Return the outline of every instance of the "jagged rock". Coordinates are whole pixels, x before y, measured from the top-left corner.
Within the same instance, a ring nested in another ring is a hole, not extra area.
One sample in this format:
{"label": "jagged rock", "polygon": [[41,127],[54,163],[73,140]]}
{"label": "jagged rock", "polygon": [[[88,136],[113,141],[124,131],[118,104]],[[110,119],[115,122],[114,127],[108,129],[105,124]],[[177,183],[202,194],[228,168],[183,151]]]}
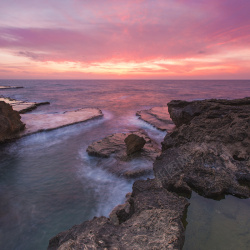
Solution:
{"label": "jagged rock", "polygon": [[184,242],[184,228],[183,223],[185,216],[188,203],[186,199],[178,196],[167,191],[158,186],[154,180],[149,180],[145,181],[138,181],[134,183],[132,194],[125,205],[117,208],[111,214],[117,214],[116,220],[103,217],[95,218],[91,221],[87,221],[66,231],[59,234],[50,240],[48,250],[61,249],[150,249],[181,249]]}
{"label": "jagged rock", "polygon": [[[152,163],[160,153],[160,149],[158,145],[152,140],[142,131],[136,131],[138,132],[124,133],[118,133],[108,136],[101,140],[95,142],[88,146],[87,151],[89,155],[94,156],[100,157],[107,158],[111,156],[116,160],[116,164],[108,164],[108,166],[102,165],[102,167],[107,169],[110,172],[119,176],[123,176],[127,178],[136,178],[140,176],[153,173]],[[125,142],[125,138],[132,135],[142,137],[146,142],[143,148],[139,151],[135,152],[132,154],[127,155],[127,148]],[[144,160],[148,164],[140,164],[140,166],[132,166],[127,162],[131,162],[137,159]]]}
{"label": "jagged rock", "polygon": [[144,181],[136,181],[133,186],[133,192],[127,199],[126,203],[115,208],[110,214],[110,218],[100,217],[83,223],[59,234],[50,240],[48,249],[160,249],[181,249],[184,242],[184,229],[183,224],[188,204],[187,200],[179,195],[189,195],[194,190],[207,197],[221,198],[226,194],[230,194],[245,198],[250,196],[250,166],[249,162],[250,148],[249,134],[250,124],[250,97],[239,100],[207,100],[190,102],[176,101],[170,102],[169,107],[170,114],[177,126],[172,133],[167,134],[162,145],[162,155],[156,159],[154,165],[155,179]]}
{"label": "jagged rock", "polygon": [[34,102],[30,102],[20,101],[6,97],[0,96],[0,101],[3,101],[11,105],[13,109],[13,110],[17,111],[21,114],[23,114],[29,111],[31,111],[37,108],[38,106],[50,104],[49,102],[40,102],[38,103]]}
{"label": "jagged rock", "polygon": [[21,121],[21,118],[18,112],[14,111],[10,105],[2,101],[0,101],[0,142],[3,142],[9,139],[15,138],[19,132],[23,130],[25,128],[25,124]]}
{"label": "jagged rock", "polygon": [[146,140],[142,137],[139,136],[135,134],[131,134],[127,136],[124,141],[126,145],[127,149],[126,148],[127,155],[130,155],[136,152],[141,151],[141,150],[144,146],[146,144]]}
{"label": "jagged rock", "polygon": [[172,133],[167,134],[162,145],[162,155],[154,162],[154,170],[156,178],[161,182],[164,187],[171,191],[182,193],[191,194],[191,189],[195,190],[205,197],[213,197],[218,199],[222,198],[226,194],[230,194],[241,197],[250,197],[250,191],[249,187],[250,181],[250,122],[250,97],[238,100],[209,100],[188,102],[182,101],[172,101],[168,104],[170,115],[177,127]]}
{"label": "jagged rock", "polygon": [[100,109],[94,108],[84,108],[82,109],[78,109],[74,111],[67,111],[63,113],[43,114],[32,114],[34,113],[27,114],[23,114],[21,115],[22,119],[26,124],[26,129],[19,135],[22,136],[27,135],[43,131],[46,131],[59,128],[73,124],[80,123],[78,122],[83,122],[96,118],[103,116],[102,112]]}
{"label": "jagged rock", "polygon": [[174,125],[171,119],[170,118],[168,111],[168,107],[154,107],[148,110],[137,111],[136,115],[140,117],[139,118],[150,124],[160,130],[165,131],[171,131],[174,127]]}

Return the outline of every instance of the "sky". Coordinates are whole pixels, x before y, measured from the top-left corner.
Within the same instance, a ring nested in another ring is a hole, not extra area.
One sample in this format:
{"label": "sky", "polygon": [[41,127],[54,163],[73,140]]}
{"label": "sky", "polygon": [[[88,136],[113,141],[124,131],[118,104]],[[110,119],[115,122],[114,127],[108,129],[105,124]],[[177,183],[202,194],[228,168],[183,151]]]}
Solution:
{"label": "sky", "polygon": [[0,0],[0,79],[250,79],[250,0],[88,0]]}

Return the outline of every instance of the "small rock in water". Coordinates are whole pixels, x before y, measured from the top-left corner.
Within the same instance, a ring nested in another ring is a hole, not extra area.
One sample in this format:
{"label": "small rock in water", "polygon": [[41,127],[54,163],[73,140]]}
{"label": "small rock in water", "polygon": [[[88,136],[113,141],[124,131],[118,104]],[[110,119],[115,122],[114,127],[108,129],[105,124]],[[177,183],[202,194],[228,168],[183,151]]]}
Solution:
{"label": "small rock in water", "polygon": [[135,134],[130,134],[130,135],[126,137],[124,141],[125,141],[127,148],[127,155],[130,155],[141,150],[144,146],[146,143],[145,139],[144,138],[139,136]]}

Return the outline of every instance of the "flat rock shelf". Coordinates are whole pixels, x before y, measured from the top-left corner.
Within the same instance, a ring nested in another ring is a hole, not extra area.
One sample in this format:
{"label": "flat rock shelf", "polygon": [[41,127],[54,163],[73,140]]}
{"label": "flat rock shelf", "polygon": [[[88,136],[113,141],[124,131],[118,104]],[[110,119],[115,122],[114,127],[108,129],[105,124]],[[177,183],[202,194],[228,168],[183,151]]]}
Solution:
{"label": "flat rock shelf", "polygon": [[20,137],[21,136],[27,135],[43,131],[46,131],[59,128],[73,124],[74,124],[87,121],[95,118],[102,117],[103,115],[101,110],[96,108],[81,108],[83,109],[78,109],[74,111],[67,111],[62,113],[44,114],[23,114],[21,115],[21,119],[26,125],[26,126],[25,130],[20,133]]}

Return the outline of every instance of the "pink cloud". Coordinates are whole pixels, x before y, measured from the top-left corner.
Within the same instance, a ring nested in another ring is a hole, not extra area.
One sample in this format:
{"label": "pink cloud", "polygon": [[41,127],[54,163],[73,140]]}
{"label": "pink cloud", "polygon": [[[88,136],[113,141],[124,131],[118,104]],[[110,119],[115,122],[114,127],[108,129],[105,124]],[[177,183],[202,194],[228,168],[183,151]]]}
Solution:
{"label": "pink cloud", "polygon": [[[231,51],[250,50],[250,17],[249,13],[250,1],[238,0],[207,1],[203,0],[163,0],[155,1],[149,0],[127,1],[111,0],[103,1],[99,0],[93,1],[60,1],[60,5],[53,1],[15,1],[11,0],[0,3],[0,14],[3,18],[0,22],[0,49],[7,50],[14,55],[36,61],[52,61],[56,62],[71,61],[86,63],[101,62],[111,60],[143,62],[159,58],[171,59],[202,58]],[[233,63],[227,57],[222,63]],[[193,62],[191,67],[195,66]]]}

